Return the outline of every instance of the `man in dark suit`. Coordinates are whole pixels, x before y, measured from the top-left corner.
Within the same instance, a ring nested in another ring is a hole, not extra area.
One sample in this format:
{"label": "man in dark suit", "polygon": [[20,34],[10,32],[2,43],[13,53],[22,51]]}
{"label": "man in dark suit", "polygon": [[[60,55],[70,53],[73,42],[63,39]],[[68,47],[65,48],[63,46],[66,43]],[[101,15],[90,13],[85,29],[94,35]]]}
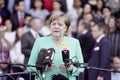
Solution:
{"label": "man in dark suit", "polygon": [[[78,33],[77,34],[78,34],[78,37],[77,37],[80,42],[80,45],[82,50],[82,53],[83,53],[83,58],[84,58],[84,61],[85,63],[88,63],[89,58],[92,50],[93,48],[95,43],[95,41],[92,36],[91,33],[89,29],[90,28],[90,24],[85,22],[85,21],[82,20],[79,22],[79,24],[78,24]],[[80,74],[79,78],[80,80],[84,80],[84,79],[87,80],[87,70],[85,70],[84,74]],[[82,78],[82,77],[84,77]],[[83,78],[85,78],[83,79]],[[84,75],[84,76],[83,75]]]}
{"label": "man in dark suit", "polygon": [[29,59],[32,48],[34,43],[37,38],[42,37],[42,36],[38,31],[40,30],[41,26],[41,22],[39,18],[35,17],[33,17],[32,19],[31,17],[30,23],[31,29],[22,36],[21,41],[22,52],[25,56],[25,64],[27,64]]}
{"label": "man in dark suit", "polygon": [[93,38],[89,29],[90,28],[90,24],[83,21],[80,21],[78,25],[78,36],[79,34],[78,39],[80,42],[81,47],[84,59],[84,62],[87,63],[88,63],[88,62],[90,55],[95,43],[95,40]]}
{"label": "man in dark suit", "polygon": [[25,16],[30,15],[27,13],[25,13],[25,5],[24,0],[17,0],[15,3],[15,12],[12,16],[11,14],[11,19],[13,26],[13,30],[12,28],[13,31],[17,29],[19,27],[23,27],[24,26],[24,22]]}
{"label": "man in dark suit", "polygon": [[[108,69],[110,69],[110,60],[111,50],[111,46],[110,42],[107,38],[104,33],[105,28],[104,24],[100,23],[96,24],[96,25],[92,27],[92,34],[93,38],[97,41],[96,42],[95,46],[92,52],[90,60],[88,61],[88,65],[94,67]],[[98,70],[88,70],[88,80],[110,80],[110,74],[109,72],[105,72]]]}

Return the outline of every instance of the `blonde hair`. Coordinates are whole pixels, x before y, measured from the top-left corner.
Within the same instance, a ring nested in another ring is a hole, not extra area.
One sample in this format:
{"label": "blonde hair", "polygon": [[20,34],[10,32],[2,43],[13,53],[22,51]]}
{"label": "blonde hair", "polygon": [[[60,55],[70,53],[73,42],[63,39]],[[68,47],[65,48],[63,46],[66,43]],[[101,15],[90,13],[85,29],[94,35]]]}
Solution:
{"label": "blonde hair", "polygon": [[50,16],[49,20],[48,24],[49,22],[49,27],[51,23],[55,20],[61,17],[65,18],[64,19],[64,22],[67,27],[67,31],[69,29],[70,25],[71,24],[69,19],[67,15],[62,12],[58,11],[56,11]]}

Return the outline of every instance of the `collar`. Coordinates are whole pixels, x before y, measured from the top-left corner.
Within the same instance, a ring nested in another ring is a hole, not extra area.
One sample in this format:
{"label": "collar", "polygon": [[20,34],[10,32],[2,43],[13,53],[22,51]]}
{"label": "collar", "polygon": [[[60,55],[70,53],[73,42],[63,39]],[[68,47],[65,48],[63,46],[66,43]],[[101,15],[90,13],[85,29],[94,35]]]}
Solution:
{"label": "collar", "polygon": [[98,43],[99,43],[101,39],[106,35],[104,34],[100,36],[96,41]]}
{"label": "collar", "polygon": [[87,30],[85,30],[81,33],[84,34],[85,34],[89,31]]}
{"label": "collar", "polygon": [[39,33],[35,31],[36,30],[30,29],[30,31],[35,39],[36,37],[36,33]]}

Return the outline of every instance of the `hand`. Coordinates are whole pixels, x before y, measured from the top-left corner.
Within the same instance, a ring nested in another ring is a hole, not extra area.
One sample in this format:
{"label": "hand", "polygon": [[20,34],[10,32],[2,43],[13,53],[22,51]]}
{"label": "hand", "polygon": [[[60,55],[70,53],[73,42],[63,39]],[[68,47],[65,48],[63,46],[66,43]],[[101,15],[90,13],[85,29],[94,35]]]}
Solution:
{"label": "hand", "polygon": [[66,72],[67,70],[67,69],[63,63],[62,65],[61,63],[60,68],[62,72]]}
{"label": "hand", "polygon": [[101,76],[99,76],[98,75],[97,80],[103,80],[105,79]]}
{"label": "hand", "polygon": [[71,63],[67,69],[68,71],[72,71],[73,69],[73,65],[72,66]]}
{"label": "hand", "polygon": [[48,66],[48,70],[52,70],[56,67],[55,66],[53,63],[49,68]]}
{"label": "hand", "polygon": [[72,71],[73,69],[73,65],[70,64],[69,67],[66,68],[64,64],[60,64],[62,65],[60,67],[61,71],[65,72],[68,71]]}

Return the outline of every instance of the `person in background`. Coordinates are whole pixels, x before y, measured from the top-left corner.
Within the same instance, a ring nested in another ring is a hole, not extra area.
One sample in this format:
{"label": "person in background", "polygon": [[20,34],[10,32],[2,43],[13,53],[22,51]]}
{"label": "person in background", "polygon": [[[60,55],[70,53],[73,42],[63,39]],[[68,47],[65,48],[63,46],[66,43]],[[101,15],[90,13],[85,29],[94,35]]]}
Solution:
{"label": "person in background", "polygon": [[112,56],[116,56],[116,55],[120,56],[120,17],[117,18],[119,19],[116,19],[115,23],[116,21],[116,27],[115,31],[109,33],[107,36],[110,41],[112,45]]}
{"label": "person in background", "polygon": [[79,36],[77,39],[79,40],[81,47],[83,55],[84,61],[86,63],[88,63],[90,56],[92,50],[95,44],[95,40],[93,38],[91,33],[89,29],[90,29],[90,24],[85,22],[86,21],[81,20],[83,21],[80,21],[78,25],[78,30],[77,28]]}
{"label": "person in background", "polygon": [[95,7],[97,8],[93,11],[93,15],[94,17],[96,22],[100,22],[105,20],[104,19],[103,16],[102,11],[105,6],[105,4],[103,0],[97,0],[97,3]]}
{"label": "person in background", "polygon": [[34,0],[34,5],[32,9],[30,9],[29,14],[30,12],[31,16],[38,17],[41,19],[41,26],[45,26],[45,19],[48,14],[49,16],[49,12],[45,9],[44,9],[43,5],[43,1],[41,0]]}
{"label": "person in background", "polygon": [[[82,68],[78,68],[74,66],[71,64],[70,63],[68,67],[64,65],[64,63],[62,59],[62,53],[61,55],[62,50],[69,50],[69,53],[70,59],[74,57],[76,56],[77,57],[76,59],[74,58],[73,61],[77,61],[81,63],[83,63],[83,59],[81,49],[79,43],[80,42],[76,39],[69,37],[65,36],[65,32],[69,29],[70,24],[70,20],[68,19],[67,15],[61,12],[56,12],[52,14],[49,20],[49,24],[51,32],[51,35],[46,37],[38,38],[35,42],[33,48],[31,52],[30,58],[28,64],[28,65],[32,65],[36,64],[37,60],[37,56],[39,58],[38,56],[41,49],[45,48],[46,49],[53,48],[55,51],[56,52],[53,60],[53,65],[52,63],[50,67],[49,65],[47,72],[46,70],[46,75],[45,77],[41,77],[42,75],[43,74],[39,74],[41,75],[39,79],[37,80],[41,80],[41,78],[44,78],[44,80],[52,80],[52,76],[55,75],[60,74],[65,77],[69,79],[70,80],[76,80],[76,76],[78,76],[80,72],[82,72],[85,70]],[[30,67],[26,68],[30,71],[33,70],[33,71],[35,70],[36,72],[36,68]],[[43,73],[42,71],[41,73]]]}
{"label": "person in background", "polygon": [[[120,71],[120,56],[113,56],[111,59],[111,64],[112,70],[119,71]],[[120,80],[120,73],[115,72],[111,72],[111,80]]]}
{"label": "person in background", "polygon": [[112,16],[108,19],[108,23],[106,27],[106,33],[108,34],[115,31],[116,29],[116,18]]}
{"label": "person in background", "polygon": [[23,27],[24,26],[24,22],[25,16],[30,15],[27,13],[25,13],[25,4],[23,0],[16,0],[15,3],[15,12],[12,16],[11,14],[11,18],[10,18],[12,22],[13,26],[12,31],[16,31],[18,29],[16,28]]}
{"label": "person in background", "polygon": [[10,44],[10,48],[12,46],[15,40],[15,37],[16,31],[12,31],[12,27],[13,27],[12,23],[10,19],[8,19],[5,21],[5,25],[7,29],[6,28],[5,34],[5,38],[8,42]]}
{"label": "person in background", "polygon": [[[79,40],[83,55],[84,62],[87,63],[88,63],[90,56],[91,53],[95,43],[95,40],[93,38],[89,29],[90,29],[90,24],[85,22],[86,21],[81,20],[78,24],[78,30],[77,28],[78,32],[77,35],[80,35],[76,38]],[[87,76],[88,78],[87,73],[87,69],[86,69],[83,74],[82,74],[80,74],[79,79],[82,80],[86,79],[84,80],[87,80]],[[83,79],[80,78],[82,78],[82,75],[83,75]]]}
{"label": "person in background", "polygon": [[108,7],[104,7],[102,13],[103,13],[104,21],[105,24],[108,24],[108,21],[112,14],[111,9]]}
{"label": "person in background", "polygon": [[[92,66],[99,68],[110,69],[110,65],[111,51],[112,47],[111,49],[111,44],[110,42],[105,35],[105,25],[102,23],[99,23],[95,24],[92,28],[92,35],[96,42],[94,47],[90,56],[91,56],[88,62],[88,66],[90,67],[94,67]],[[110,80],[110,72],[106,72],[97,70],[93,70],[89,69],[88,72],[88,80]]]}
{"label": "person in background", "polygon": [[[3,62],[3,64],[0,64],[0,73],[9,73],[10,71],[10,67],[6,64],[4,64],[4,62],[9,63],[10,62],[9,51],[10,47],[8,42],[6,40],[4,36],[5,34],[6,27],[4,26],[0,26],[0,62]],[[6,77],[1,77],[0,79],[2,80],[6,80]]]}
{"label": "person in background", "polygon": [[3,24],[5,20],[10,18],[10,13],[5,5],[5,1],[7,0],[0,0],[0,15],[1,15],[3,19]]}
{"label": "person in background", "polygon": [[109,0],[106,2],[106,6],[110,7],[110,8],[112,12],[113,13],[114,13],[120,10],[120,1],[118,0]]}
{"label": "person in background", "polygon": [[42,37],[42,33],[41,35],[39,32],[41,28],[41,22],[39,18],[37,17],[32,17],[29,22],[30,26],[31,27],[29,31],[24,34],[21,39],[21,44],[22,50],[21,48],[23,55],[24,53],[25,58],[24,63],[27,64],[29,59],[32,48],[34,43],[37,38]]}
{"label": "person in background", "polygon": [[83,10],[81,6],[82,6],[82,4],[81,0],[74,0],[74,4],[72,9],[67,12],[67,14],[69,17],[71,21],[71,29],[73,37],[77,34],[77,21],[80,15],[81,17],[82,13]]}
{"label": "person in background", "polygon": [[32,17],[31,15],[27,15],[25,18],[24,24],[25,22],[25,24],[23,28],[24,32],[28,32],[30,30],[30,26],[29,22]]}
{"label": "person in background", "polygon": [[88,13],[92,13],[92,9],[91,5],[87,3],[87,5],[86,3],[83,7],[83,13],[81,14]]}
{"label": "person in background", "polygon": [[53,5],[53,9],[52,13],[57,12],[55,11],[59,11],[63,12],[63,10],[62,6],[63,8],[62,3],[60,0],[54,0],[53,3],[52,7]]}
{"label": "person in background", "polygon": [[51,15],[48,15],[45,20],[45,24],[46,22],[45,26],[44,26],[40,29],[40,33],[44,35],[42,36],[47,36],[51,34],[49,26],[49,19]]}
{"label": "person in background", "polygon": [[[21,45],[21,38],[24,33],[24,32],[23,28],[18,28],[16,32],[15,40],[12,47],[11,46],[10,53],[10,57],[11,63],[16,64],[24,64],[24,55],[22,54]],[[23,66],[19,66],[21,67],[17,66],[20,67],[17,69],[22,68],[23,68]],[[15,68],[11,68],[13,69]],[[13,64],[13,66],[14,66],[14,65]],[[13,71],[14,71],[15,70],[13,70]]]}
{"label": "person in background", "polygon": [[0,26],[2,26],[4,22],[1,14],[0,15]]}

